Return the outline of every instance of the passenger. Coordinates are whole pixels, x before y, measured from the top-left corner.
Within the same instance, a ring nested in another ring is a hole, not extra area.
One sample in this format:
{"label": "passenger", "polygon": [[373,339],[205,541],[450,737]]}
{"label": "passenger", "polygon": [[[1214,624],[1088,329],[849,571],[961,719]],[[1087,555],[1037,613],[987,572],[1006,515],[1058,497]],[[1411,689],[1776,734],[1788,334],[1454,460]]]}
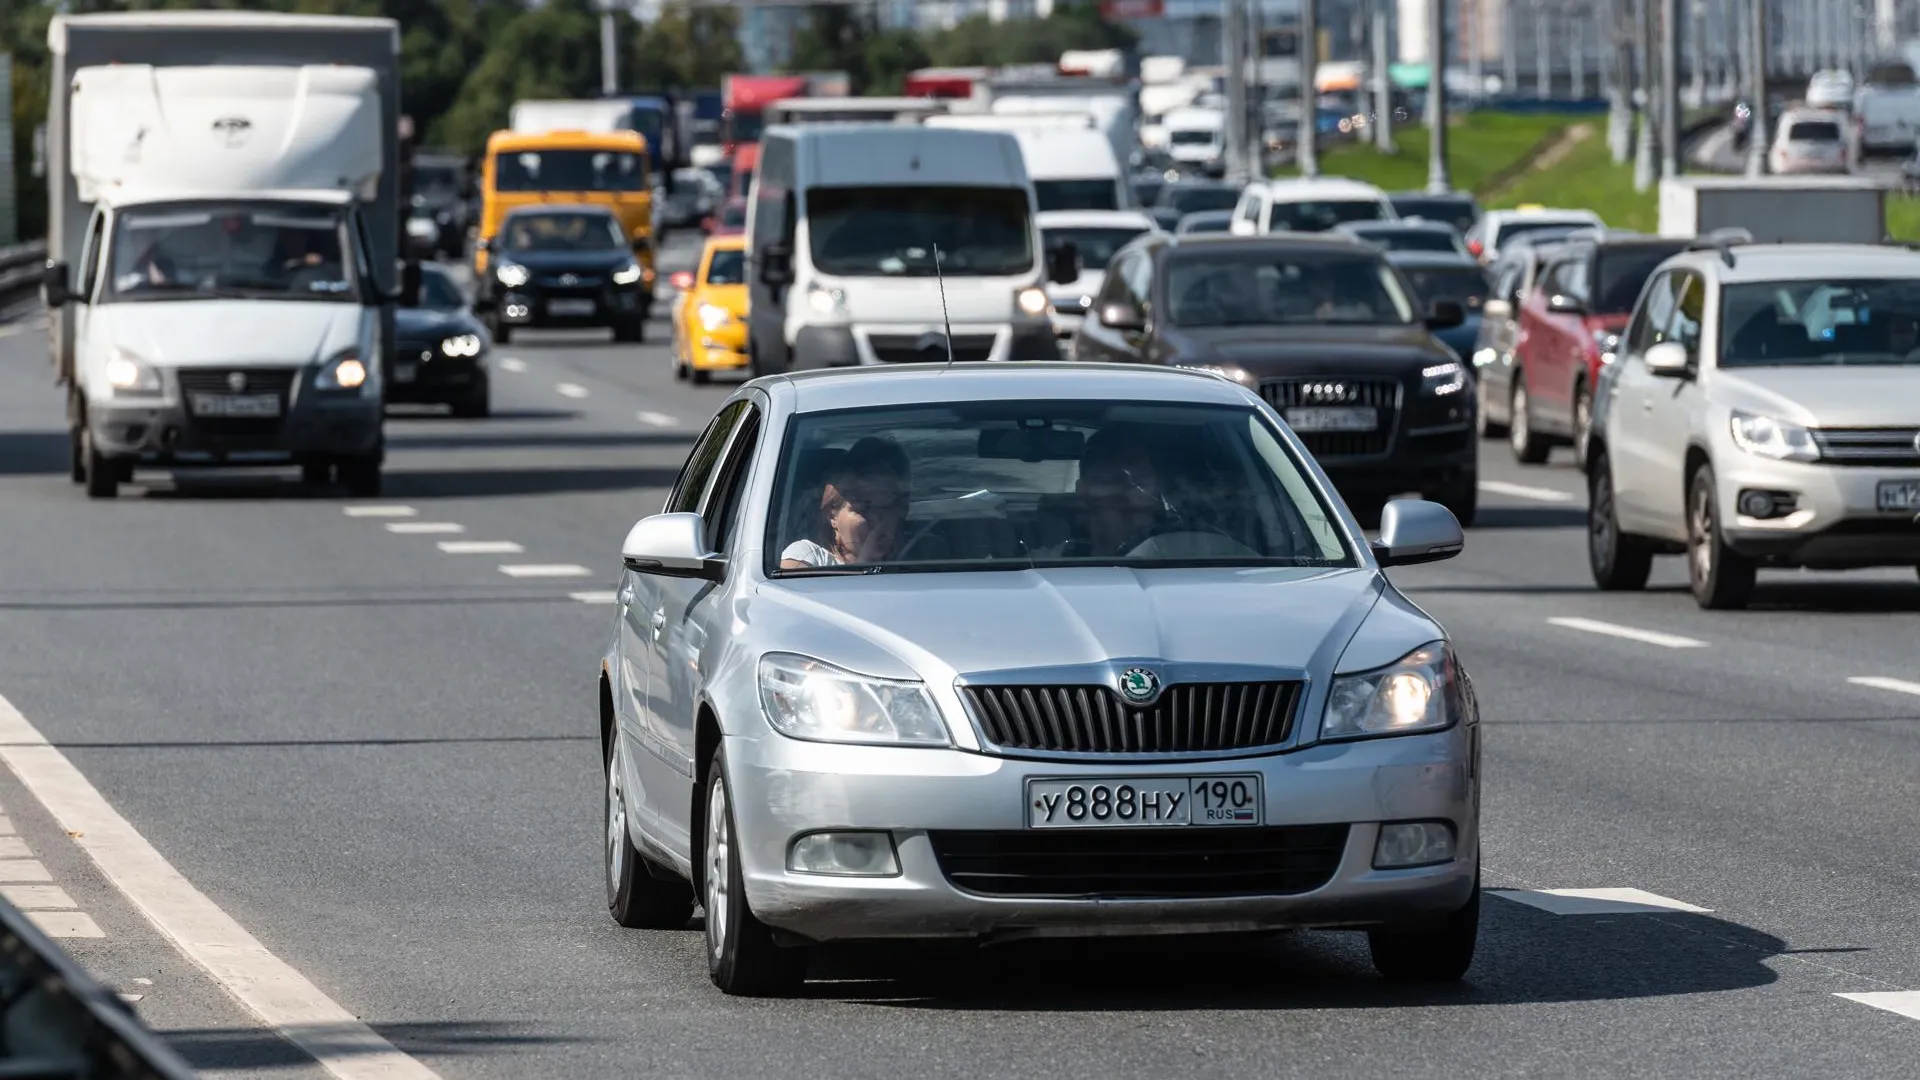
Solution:
{"label": "passenger", "polygon": [[867,437],[855,443],[833,469],[822,488],[814,537],[795,540],[782,553],[780,569],[796,569],[841,565],[873,565],[893,557],[903,531],[910,495],[910,467],[904,451],[890,439]]}

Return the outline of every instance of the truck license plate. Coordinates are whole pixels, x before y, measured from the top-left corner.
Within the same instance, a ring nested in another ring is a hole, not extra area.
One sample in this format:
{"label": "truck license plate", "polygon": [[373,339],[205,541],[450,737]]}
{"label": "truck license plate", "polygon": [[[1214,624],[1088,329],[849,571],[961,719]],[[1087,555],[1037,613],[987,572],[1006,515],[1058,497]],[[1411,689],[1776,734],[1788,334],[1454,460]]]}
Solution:
{"label": "truck license plate", "polygon": [[591,316],[595,310],[595,304],[593,300],[579,299],[557,299],[549,302],[548,307],[549,314],[560,317]]}
{"label": "truck license plate", "polygon": [[1196,777],[1133,777],[1027,781],[1027,815],[1030,828],[1098,828],[1186,826],[1257,826],[1262,824],[1261,778],[1257,773]]}
{"label": "truck license plate", "polygon": [[1289,425],[1297,431],[1325,432],[1329,431],[1368,432],[1378,430],[1377,410],[1369,407],[1339,408],[1322,407],[1318,408],[1291,408],[1286,411],[1286,418]]}
{"label": "truck license plate", "polygon": [[1920,512],[1920,479],[1884,482],[1879,483],[1877,490],[1878,509],[1882,511]]}
{"label": "truck license plate", "polygon": [[194,415],[206,417],[275,417],[280,415],[281,407],[278,395],[272,394],[254,395],[213,395],[197,394],[190,397]]}

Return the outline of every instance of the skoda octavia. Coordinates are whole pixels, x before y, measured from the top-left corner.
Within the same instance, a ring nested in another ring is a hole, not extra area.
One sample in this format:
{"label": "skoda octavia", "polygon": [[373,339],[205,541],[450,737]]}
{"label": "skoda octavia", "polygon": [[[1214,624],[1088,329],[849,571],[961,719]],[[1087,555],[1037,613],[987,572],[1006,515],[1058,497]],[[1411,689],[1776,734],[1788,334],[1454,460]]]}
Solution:
{"label": "skoda octavia", "polygon": [[916,365],[766,376],[737,389],[698,440],[661,513],[636,522],[624,542],[617,625],[599,673],[607,899],[625,927],[683,928],[699,900],[713,979],[727,993],[779,994],[803,980],[809,947],[852,940],[1236,931],[1316,927],[1366,930],[1376,968],[1391,979],[1457,980],[1473,959],[1479,908],[1479,753],[1476,697],[1444,630],[1394,588],[1383,568],[1451,557],[1464,543],[1458,521],[1437,503],[1395,500],[1371,544],[1298,439],[1255,392],[1211,372],[1138,366],[1040,363]]}

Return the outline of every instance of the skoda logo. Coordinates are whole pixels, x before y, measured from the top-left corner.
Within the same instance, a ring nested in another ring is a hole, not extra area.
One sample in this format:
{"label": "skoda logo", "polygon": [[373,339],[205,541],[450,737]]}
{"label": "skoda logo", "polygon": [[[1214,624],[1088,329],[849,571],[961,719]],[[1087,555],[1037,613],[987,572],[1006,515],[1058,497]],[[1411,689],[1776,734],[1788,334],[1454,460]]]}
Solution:
{"label": "skoda logo", "polygon": [[1143,668],[1130,668],[1120,676],[1120,689],[1123,696],[1130,702],[1138,704],[1145,704],[1156,698],[1159,688],[1159,680],[1153,673]]}
{"label": "skoda logo", "polygon": [[578,280],[577,275],[571,273],[561,274],[559,280],[562,285],[572,285],[577,284]]}
{"label": "skoda logo", "polygon": [[236,393],[243,392],[247,386],[247,376],[242,372],[233,372],[228,375],[226,382],[230,390]]}
{"label": "skoda logo", "polygon": [[1354,391],[1347,384],[1336,382],[1307,383],[1303,388],[1303,395],[1310,400],[1320,402],[1340,402],[1353,399]]}

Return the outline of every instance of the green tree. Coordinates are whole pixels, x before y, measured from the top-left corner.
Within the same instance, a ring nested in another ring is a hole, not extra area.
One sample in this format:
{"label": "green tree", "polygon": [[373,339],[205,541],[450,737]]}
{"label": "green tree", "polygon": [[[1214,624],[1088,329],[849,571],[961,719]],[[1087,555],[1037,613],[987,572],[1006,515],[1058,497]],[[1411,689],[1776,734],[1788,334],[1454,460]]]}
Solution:
{"label": "green tree", "polygon": [[[432,142],[473,152],[481,149],[490,134],[506,125],[513,102],[524,99],[597,97],[601,87],[599,14],[589,0],[549,0],[540,7],[525,11],[486,27],[488,45],[464,81],[453,105],[428,128]],[[616,34],[631,41],[638,26],[625,12],[618,12]]]}
{"label": "green tree", "polygon": [[720,87],[723,75],[744,70],[746,63],[739,38],[740,21],[737,9],[710,7],[666,9],[653,23],[641,27],[633,39],[632,60],[634,73],[623,81],[630,87],[685,90]]}

